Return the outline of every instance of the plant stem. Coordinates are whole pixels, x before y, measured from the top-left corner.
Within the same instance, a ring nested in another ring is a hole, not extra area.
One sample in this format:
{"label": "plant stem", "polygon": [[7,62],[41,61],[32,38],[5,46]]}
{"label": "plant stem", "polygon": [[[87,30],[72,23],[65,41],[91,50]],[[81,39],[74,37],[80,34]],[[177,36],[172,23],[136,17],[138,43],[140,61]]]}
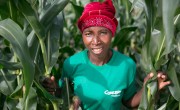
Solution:
{"label": "plant stem", "polygon": [[48,62],[46,49],[45,46],[43,39],[39,39],[41,47],[43,57],[45,68],[45,76],[49,76],[50,74],[48,70],[49,66]]}
{"label": "plant stem", "polygon": [[69,83],[68,78],[63,78],[65,79],[66,89],[67,95],[68,107],[70,107],[70,95],[69,92],[70,94],[69,87]]}
{"label": "plant stem", "polygon": [[46,110],[49,110],[49,104],[44,105],[46,106]]}

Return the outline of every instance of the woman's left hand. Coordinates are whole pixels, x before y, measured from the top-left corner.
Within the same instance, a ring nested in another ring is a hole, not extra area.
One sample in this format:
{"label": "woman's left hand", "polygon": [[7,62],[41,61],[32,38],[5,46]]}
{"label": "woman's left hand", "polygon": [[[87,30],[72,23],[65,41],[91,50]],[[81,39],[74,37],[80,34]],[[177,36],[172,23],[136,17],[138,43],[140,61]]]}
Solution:
{"label": "woman's left hand", "polygon": [[[167,75],[164,73],[160,71],[158,72],[157,73],[158,87],[159,90],[163,89],[163,88],[171,83],[170,81],[166,81],[167,79]],[[153,73],[149,73],[144,80],[144,84],[151,78],[155,75]]]}
{"label": "woman's left hand", "polygon": [[159,90],[163,89],[164,87],[170,84],[170,81],[167,81],[167,75],[160,71],[161,72],[158,72],[157,76],[158,82],[158,86]]}

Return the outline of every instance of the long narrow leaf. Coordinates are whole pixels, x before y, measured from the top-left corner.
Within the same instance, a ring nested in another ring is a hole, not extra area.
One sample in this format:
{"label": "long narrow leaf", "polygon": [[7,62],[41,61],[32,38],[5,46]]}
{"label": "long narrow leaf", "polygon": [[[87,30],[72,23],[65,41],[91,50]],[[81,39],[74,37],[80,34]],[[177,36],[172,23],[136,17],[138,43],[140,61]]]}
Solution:
{"label": "long narrow leaf", "polygon": [[44,26],[47,26],[48,24],[52,24],[51,23],[56,16],[60,13],[69,2],[69,0],[54,0],[50,7],[46,10],[40,14],[39,18],[41,22],[41,24],[42,22]]}
{"label": "long narrow leaf", "polygon": [[60,36],[60,32],[62,32],[63,28],[63,13],[60,13],[53,21],[53,23],[49,31],[49,33],[47,37],[49,38],[47,40],[48,44],[47,42],[48,52],[48,58],[49,68],[48,67],[49,74],[50,72],[52,69],[52,68],[55,64],[56,63],[59,56],[59,45],[60,47],[59,42]]}
{"label": "long narrow leaf", "polygon": [[174,63],[173,58],[170,63],[168,68],[167,73],[169,77],[172,82],[172,83],[169,87],[169,89],[171,93],[175,100],[176,99],[178,101],[180,101],[180,93],[179,95],[180,91],[180,87],[177,77],[174,67]]}
{"label": "long narrow leaf", "polygon": [[3,67],[1,68],[7,68],[5,69],[13,70],[22,69],[22,65],[20,63],[12,62],[5,61],[0,59],[0,63]]}
{"label": "long narrow leaf", "polygon": [[171,53],[169,52],[173,50],[171,49],[174,49],[172,43],[173,43],[174,33],[174,22],[173,24],[174,20],[174,15],[176,10],[179,3],[179,0],[163,0],[162,3],[163,20],[164,30],[166,38],[165,40],[166,42],[166,46],[164,55],[165,54]]}
{"label": "long narrow leaf", "polygon": [[34,69],[34,65],[31,59],[27,44],[26,36],[25,35],[19,26],[14,22],[10,19],[5,19],[7,20],[0,21],[0,35],[2,36],[9,41],[12,46],[12,48],[19,59],[23,67],[23,75],[25,83],[26,90],[25,93],[25,97],[27,97],[28,93],[33,81],[35,71]]}
{"label": "long narrow leaf", "polygon": [[24,15],[26,19],[34,30],[37,36],[41,39],[43,39],[45,36],[45,30],[41,23],[39,21],[38,17],[35,12],[30,5],[26,0],[15,0],[15,3],[19,10],[20,11],[21,11],[23,15]]}
{"label": "long narrow leaf", "polygon": [[6,72],[2,70],[0,70],[0,93],[2,93],[7,96],[8,95],[10,95],[14,90],[16,86],[16,75],[10,74],[8,72],[4,73]]}
{"label": "long narrow leaf", "polygon": [[145,43],[148,43],[149,42],[151,37],[151,33],[153,30],[154,23],[155,21],[156,13],[155,0],[150,0],[152,1],[148,0],[145,0],[145,4],[146,6],[144,8],[146,15],[146,22],[147,20],[146,24],[147,22],[146,31]]}
{"label": "long narrow leaf", "polygon": [[25,104],[26,104],[25,108],[26,106],[25,110],[36,110],[37,108],[37,95],[36,91],[32,86],[30,89],[30,93],[29,93]]}
{"label": "long narrow leaf", "polygon": [[54,108],[54,110],[58,110],[58,104],[62,103],[62,100],[54,96],[53,96],[48,92],[44,89],[45,88],[40,85],[42,84],[40,84],[36,81],[34,81],[34,83],[40,91],[42,94],[41,95],[45,97],[47,100],[51,102]]}
{"label": "long narrow leaf", "polygon": [[113,47],[123,43],[127,41],[129,38],[127,37],[129,33],[134,31],[138,28],[134,26],[129,27],[131,26],[128,27],[124,27],[119,31],[121,32],[117,33],[117,37],[115,37],[112,45],[113,45]]}

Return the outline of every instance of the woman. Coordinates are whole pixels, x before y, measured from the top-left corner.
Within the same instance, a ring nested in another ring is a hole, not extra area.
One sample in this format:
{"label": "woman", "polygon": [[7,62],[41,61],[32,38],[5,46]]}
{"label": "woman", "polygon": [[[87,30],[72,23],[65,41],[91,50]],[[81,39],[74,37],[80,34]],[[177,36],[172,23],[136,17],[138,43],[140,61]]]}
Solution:
{"label": "woman", "polygon": [[[143,89],[137,92],[135,85],[136,66],[133,60],[125,55],[110,48],[111,42],[114,36],[116,29],[118,23],[115,17],[115,9],[111,0],[107,0],[102,3],[98,2],[92,2],[86,5],[82,14],[78,21],[78,27],[82,33],[82,37],[84,44],[86,48],[85,50],[74,55],[65,60],[63,67],[63,74],[61,79],[59,82],[60,87],[62,86],[64,77],[68,77],[74,84],[74,94],[80,98],[81,102],[82,108],[86,110],[119,110],[122,103],[127,106],[134,108],[139,105]],[[161,73],[158,73],[158,77],[159,89],[171,83],[168,81],[165,82],[166,76]],[[55,85],[54,78],[53,76],[49,82],[49,83],[52,88],[55,88],[51,85]],[[145,79],[144,83],[154,75],[151,72]]]}

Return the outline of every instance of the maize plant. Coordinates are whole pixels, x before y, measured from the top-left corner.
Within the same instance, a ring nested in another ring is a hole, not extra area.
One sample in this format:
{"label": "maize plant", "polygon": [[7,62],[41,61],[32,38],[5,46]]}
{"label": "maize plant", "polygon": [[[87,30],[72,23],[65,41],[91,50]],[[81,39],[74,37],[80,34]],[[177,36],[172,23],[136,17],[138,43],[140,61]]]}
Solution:
{"label": "maize plant", "polygon": [[69,1],[67,0],[1,0],[0,5],[0,21],[1,50],[0,55],[0,89],[1,109],[19,110],[42,109],[52,109],[56,110],[59,109],[59,105],[61,102],[60,98],[55,97],[50,94],[42,87],[40,83],[41,80],[45,75],[46,77],[50,76],[52,69],[56,62],[58,58],[59,54],[59,49],[60,39],[62,35],[63,25],[63,20],[64,20],[62,11]]}

